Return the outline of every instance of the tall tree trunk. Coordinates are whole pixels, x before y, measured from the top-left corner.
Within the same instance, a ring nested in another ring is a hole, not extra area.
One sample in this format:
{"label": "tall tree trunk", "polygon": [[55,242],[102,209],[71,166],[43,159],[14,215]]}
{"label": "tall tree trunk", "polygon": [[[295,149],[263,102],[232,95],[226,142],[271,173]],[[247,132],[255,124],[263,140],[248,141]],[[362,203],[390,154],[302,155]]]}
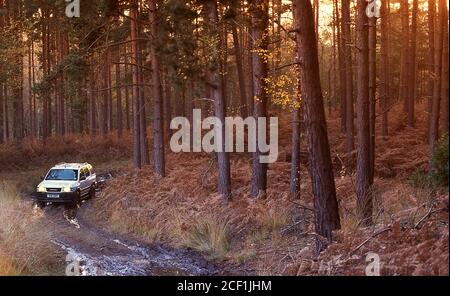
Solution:
{"label": "tall tree trunk", "polygon": [[417,24],[418,4],[418,0],[413,0],[412,19],[410,39],[410,57],[409,68],[408,91],[408,125],[413,128],[414,124],[414,112],[416,92],[417,87],[416,84],[416,77],[417,65],[416,61],[417,33]]}
{"label": "tall tree trunk", "polygon": [[430,167],[432,169],[432,164],[431,160],[433,156],[436,142],[439,136],[439,127],[440,107],[442,87],[443,49],[443,41],[444,39],[443,34],[444,22],[448,22],[443,12],[446,6],[445,0],[439,0],[439,10],[438,19],[439,17],[438,25],[436,29],[435,46],[434,69],[434,75],[435,79],[433,85],[433,97],[431,115],[430,122],[429,145]]}
{"label": "tall tree trunk", "polygon": [[[251,37],[253,41],[254,50],[252,54],[253,74],[254,104],[254,116],[257,121],[259,117],[267,118],[267,86],[266,79],[268,76],[268,59],[266,56],[268,48],[268,28],[269,24],[268,5],[268,0],[255,0],[251,2],[252,30]],[[265,197],[267,185],[267,164],[259,162],[261,154],[258,142],[256,146],[256,151],[253,155],[252,180],[252,187],[251,194],[252,198]],[[257,125],[256,135],[263,131],[259,131],[259,125]]]}
{"label": "tall tree trunk", "polygon": [[[5,131],[4,130],[4,122],[5,112],[4,108],[3,87],[3,83],[0,83],[0,128],[0,144],[4,142],[6,142],[4,136]],[[0,17],[0,25],[2,25],[1,21],[2,17]],[[0,3],[1,5],[1,0]]]}
{"label": "tall tree trunk", "polygon": [[[138,82],[139,88],[138,86],[139,96],[139,107],[140,131],[141,158],[141,165],[150,165],[150,159],[148,146],[147,129],[146,107],[145,90],[143,84],[144,77],[143,76],[143,71],[142,67],[143,63],[142,55],[142,51],[140,42],[138,40]],[[140,36],[140,29],[139,32],[139,36]]]}
{"label": "tall tree trunk", "polygon": [[164,116],[165,126],[164,130],[165,130],[166,141],[169,141],[171,134],[170,124],[172,119],[172,106],[171,102],[172,92],[170,83],[168,78],[166,74],[164,76],[164,93],[163,97],[164,101]]}
{"label": "tall tree trunk", "polygon": [[[322,93],[320,82],[320,78],[317,47],[317,43],[315,39],[313,14],[310,0],[293,0],[294,23],[297,39],[298,59],[301,68],[300,75],[301,90],[305,115],[305,125],[309,141],[309,151],[311,168],[310,172],[314,199],[315,219],[315,227],[316,233],[331,240],[333,230],[340,228],[340,222],[333,172],[326,125]],[[316,252],[320,252],[326,246],[319,240],[317,240]]]}
{"label": "tall tree trunk", "polygon": [[[295,199],[300,199],[301,172],[300,171],[300,152],[301,132],[301,128],[300,124],[301,120],[301,107],[294,106],[292,112],[292,151],[291,166],[290,187],[290,191]],[[301,87],[299,81],[298,85],[299,92]],[[300,102],[300,97],[298,101]]]}
{"label": "tall tree trunk", "polygon": [[254,113],[254,98],[255,94],[254,90],[253,69],[253,51],[255,47],[255,45],[252,37],[253,25],[253,21],[251,15],[249,18],[248,38],[247,63],[248,63],[247,68],[248,80],[247,78],[248,84],[247,103],[248,109],[248,113],[249,115]]}
{"label": "tall tree trunk", "polygon": [[[23,56],[22,52],[18,52],[14,54],[14,58],[19,69],[18,78],[19,76],[19,85],[14,84],[11,86],[13,98],[13,135],[15,140],[19,141],[23,139],[24,135],[24,108],[23,85],[24,69]],[[12,3],[12,17],[13,21],[17,22],[16,28],[17,32],[15,33],[17,37],[19,42],[23,42],[22,25],[20,21],[21,11],[20,2],[14,1]]]}
{"label": "tall tree trunk", "polygon": [[[215,116],[222,122],[220,137],[221,135],[221,151],[217,153],[218,161],[218,192],[226,199],[230,198],[231,194],[231,186],[230,167],[229,154],[225,152],[225,114],[226,110],[223,89],[223,80],[217,69],[210,69],[208,75],[209,84],[211,85],[211,96],[214,101]],[[219,20],[216,0],[206,2],[208,22],[209,27],[208,30],[211,36],[215,36],[215,40],[218,40],[216,51],[214,54],[213,61],[215,61],[215,65],[207,65],[210,67],[215,67],[222,63],[220,53],[222,49],[222,36],[218,30],[219,26]]]}
{"label": "tall tree trunk", "polygon": [[107,131],[108,133],[112,131],[113,129],[113,105],[112,90],[111,59],[111,54],[110,49],[108,44],[107,47],[108,45],[106,52],[106,61],[105,65],[106,69],[106,91],[105,91],[107,95]]}
{"label": "tall tree trunk", "polygon": [[399,100],[403,103],[403,107],[405,114],[408,110],[408,82],[409,60],[409,13],[408,0],[400,0],[401,24],[402,29],[401,32],[401,53],[400,70],[399,93]]}
{"label": "tall tree trunk", "polygon": [[128,78],[129,73],[128,69],[128,65],[129,61],[128,58],[128,54],[129,54],[127,49],[128,47],[126,44],[124,47],[125,50],[124,55],[124,60],[125,66],[124,64],[125,80],[125,85],[126,83],[125,90],[125,109],[126,125],[126,129],[130,131],[131,126],[130,125],[130,105],[129,86],[130,82]]}
{"label": "tall tree trunk", "polygon": [[432,105],[434,93],[434,84],[435,78],[432,74],[435,70],[435,64],[434,60],[435,56],[435,39],[436,9],[436,0],[428,0],[427,4],[428,4],[427,20],[428,24],[428,41],[429,45],[428,66],[429,77],[428,84],[428,99],[427,110],[428,114],[427,121],[427,131],[428,139],[429,141],[430,133],[431,117],[432,109]]}
{"label": "tall tree trunk", "polygon": [[345,97],[346,105],[346,142],[347,152],[350,152],[354,150],[354,118],[353,95],[353,87],[352,54],[351,50],[350,13],[350,0],[342,0],[342,22],[343,48],[344,60],[346,88],[345,86],[346,93]]}
{"label": "tall tree trunk", "polygon": [[370,161],[370,131],[369,108],[369,52],[368,43],[369,39],[368,28],[368,18],[366,14],[367,1],[363,0],[357,0],[357,11],[356,30],[357,36],[356,45],[358,49],[357,54],[357,137],[358,144],[357,149],[357,169],[356,173],[357,181],[357,204],[358,216],[360,220],[360,225],[366,226],[372,224],[372,205],[371,182],[370,176],[372,175]]}
{"label": "tall tree trunk", "polygon": [[115,65],[115,69],[116,89],[117,111],[117,126],[118,138],[121,139],[123,135],[123,122],[122,101],[122,88],[121,79],[120,58],[120,46],[118,46],[117,49],[117,54],[118,60],[116,64]]}
{"label": "tall tree trunk", "polygon": [[97,115],[96,102],[97,92],[95,92],[95,74],[93,71],[90,76],[89,81],[89,85],[90,91],[89,95],[90,99],[90,105],[89,107],[90,111],[89,126],[91,134],[94,135],[96,134],[96,113]]}
{"label": "tall tree trunk", "polygon": [[380,107],[382,114],[381,125],[382,133],[382,137],[386,140],[389,134],[388,125],[388,109],[389,87],[390,75],[389,70],[388,47],[388,21],[389,17],[388,4],[389,6],[388,0],[382,0],[381,5],[381,9],[380,13],[381,17],[381,56],[380,83]]}
{"label": "tall tree trunk", "polygon": [[370,132],[370,183],[373,183],[374,175],[373,177],[375,162],[375,137],[376,129],[375,131],[376,108],[376,57],[377,35],[376,29],[377,21],[377,16],[373,16],[369,18],[369,36],[368,38],[369,54],[369,116],[370,124],[369,122]]}
{"label": "tall tree trunk", "polygon": [[149,16],[149,20],[151,28],[151,50],[152,72],[153,95],[154,101],[153,119],[154,159],[154,164],[155,172],[158,176],[163,177],[165,176],[165,162],[164,139],[164,129],[163,106],[163,91],[161,81],[161,73],[159,57],[156,51],[156,45],[158,33],[157,29],[158,25],[157,0],[150,0],[149,5],[150,11]]}
{"label": "tall tree trunk", "polygon": [[[314,14],[315,32],[316,42],[319,42],[319,0],[313,0],[313,10]],[[319,69],[320,71],[320,68]]]}
{"label": "tall tree trunk", "polygon": [[441,17],[445,19],[443,23],[443,50],[442,54],[441,89],[441,110],[442,114],[440,122],[441,129],[442,133],[449,133],[449,74],[448,69],[449,65],[449,45],[448,32],[449,28],[448,19],[448,12],[447,7],[445,2],[444,7],[443,14],[445,15]]}
{"label": "tall tree trunk", "polygon": [[[103,63],[103,77],[102,82],[103,82],[102,86],[103,90],[102,89],[103,101],[102,108],[100,114],[100,133],[102,137],[106,137],[106,136],[109,131],[109,106],[108,108],[109,102],[109,66],[108,62]],[[107,54],[106,55],[106,52],[104,56],[106,62],[107,61]]]}
{"label": "tall tree trunk", "polygon": [[137,0],[133,0],[130,11],[131,31],[131,46],[132,48],[131,52],[132,56],[131,60],[132,66],[132,80],[133,96],[132,100],[133,118],[133,161],[134,167],[141,168],[141,157],[140,130],[139,89],[138,82],[139,84],[138,53],[138,36],[137,29],[138,5]]}
{"label": "tall tree trunk", "polygon": [[8,101],[8,97],[6,84],[2,84],[0,90],[3,94],[3,142],[6,143],[9,141],[9,111],[8,107],[9,107]]}
{"label": "tall tree trunk", "polygon": [[[3,95],[3,82],[0,82],[0,143],[3,143],[4,141],[4,124],[3,120],[4,116]],[[5,24],[5,17],[4,15],[0,15],[0,28],[3,28]],[[4,9],[4,5],[3,0],[0,0],[0,9]]]}
{"label": "tall tree trunk", "polygon": [[343,22],[340,18],[339,13],[339,9],[338,0],[335,0],[335,7],[334,7],[337,30],[338,50],[339,77],[340,79],[339,86],[340,106],[341,128],[342,133],[346,133],[346,83],[345,55],[344,47],[346,46],[346,42],[343,36],[342,30],[343,26],[342,24]]}
{"label": "tall tree trunk", "polygon": [[28,84],[28,104],[29,108],[28,109],[28,116],[29,114],[28,121],[28,136],[33,136],[33,128],[34,130],[33,123],[34,125],[33,118],[33,108],[32,87],[32,40],[28,46],[28,80],[27,78]]}
{"label": "tall tree trunk", "polygon": [[338,69],[337,62],[337,51],[338,47],[337,42],[338,44],[337,37],[337,25],[336,25],[338,21],[336,18],[335,4],[336,0],[333,0],[333,13],[332,34],[332,55],[331,60],[332,58],[331,75],[331,89],[330,93],[331,95],[331,99],[334,110],[336,110],[337,85],[337,73]]}
{"label": "tall tree trunk", "polygon": [[246,91],[245,76],[242,62],[243,58],[239,41],[239,37],[237,27],[234,19],[231,25],[233,40],[235,57],[236,59],[236,65],[237,69],[239,86],[240,102],[240,114],[242,118],[246,118],[248,115],[247,98]]}
{"label": "tall tree trunk", "polygon": [[[37,113],[36,96],[34,91],[32,91],[32,99],[33,103],[32,116],[33,126],[32,135],[33,137],[37,137],[39,133],[38,132],[38,124]],[[31,66],[32,80],[32,85],[34,88],[36,78],[35,77],[35,59],[34,46],[34,42],[32,42],[31,45],[31,62],[32,68]]]}

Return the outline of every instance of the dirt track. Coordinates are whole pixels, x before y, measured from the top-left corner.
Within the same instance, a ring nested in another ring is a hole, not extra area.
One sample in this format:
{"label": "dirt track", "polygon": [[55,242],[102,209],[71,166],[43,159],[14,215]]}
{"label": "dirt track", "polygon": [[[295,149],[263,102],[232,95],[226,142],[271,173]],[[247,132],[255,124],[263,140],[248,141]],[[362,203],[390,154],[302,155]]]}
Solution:
{"label": "dirt track", "polygon": [[178,250],[157,244],[150,245],[110,233],[89,222],[85,214],[85,209],[90,206],[91,201],[87,201],[76,211],[75,218],[69,218],[70,214],[62,205],[49,205],[43,210],[33,209],[33,215],[40,216],[43,223],[42,227],[46,227],[51,237],[51,242],[60,248],[66,255],[67,267],[66,274],[73,275],[192,275],[212,275],[217,273],[217,267],[203,258],[197,253],[190,250]]}

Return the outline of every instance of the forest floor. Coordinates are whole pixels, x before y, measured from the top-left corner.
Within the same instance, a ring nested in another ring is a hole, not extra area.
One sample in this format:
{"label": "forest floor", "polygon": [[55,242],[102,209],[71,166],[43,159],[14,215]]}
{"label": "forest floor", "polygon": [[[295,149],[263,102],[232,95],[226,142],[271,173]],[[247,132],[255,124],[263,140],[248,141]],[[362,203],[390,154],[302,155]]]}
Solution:
{"label": "forest floor", "polygon": [[[448,275],[448,188],[417,187],[409,181],[418,169],[426,169],[428,162],[428,149],[426,143],[426,116],[423,105],[418,107],[416,128],[408,128],[398,106],[391,111],[389,140],[377,136],[374,216],[375,226],[363,229],[358,226],[356,217],[355,172],[355,153],[345,154],[345,138],[340,129],[339,119],[334,112],[329,116],[328,126],[342,229],[336,232],[334,242],[316,259],[312,253],[315,238],[314,234],[311,187],[307,170],[307,151],[302,152],[301,197],[294,199],[289,193],[290,159],[290,116],[280,115],[280,154],[277,162],[269,165],[267,196],[256,201],[249,199],[251,165],[247,154],[235,154],[231,156],[232,180],[232,200],[226,204],[216,193],[216,171],[213,158],[207,154],[179,154],[167,153],[167,177],[158,180],[153,174],[151,165],[139,171],[132,169],[129,159],[131,138],[128,133],[122,142],[112,135],[105,139],[74,135],[50,139],[45,150],[39,141],[27,140],[22,146],[2,145],[0,152],[0,178],[14,181],[19,192],[30,192],[38,179],[53,162],[66,161],[89,161],[100,170],[109,170],[112,176],[105,189],[98,193],[96,198],[81,208],[84,223],[149,244],[161,244],[177,249],[192,249],[201,253],[220,268],[220,274],[299,275],[365,275],[367,254],[375,253],[380,257],[382,275]],[[0,242],[0,270],[13,269],[8,251]],[[42,256],[36,254],[36,264],[43,265]],[[9,230],[4,228],[0,232],[2,240]],[[303,138],[302,147],[307,147]]]}

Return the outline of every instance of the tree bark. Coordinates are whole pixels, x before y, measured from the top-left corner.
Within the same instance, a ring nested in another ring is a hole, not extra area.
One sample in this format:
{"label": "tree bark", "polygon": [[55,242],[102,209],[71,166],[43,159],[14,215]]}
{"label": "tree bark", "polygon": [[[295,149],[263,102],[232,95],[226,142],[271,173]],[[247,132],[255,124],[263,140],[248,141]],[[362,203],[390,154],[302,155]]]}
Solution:
{"label": "tree bark", "polygon": [[427,4],[428,4],[427,20],[428,24],[428,41],[429,45],[428,66],[429,77],[428,84],[428,99],[427,110],[428,114],[427,121],[427,131],[428,139],[429,141],[430,134],[431,118],[433,97],[434,95],[434,83],[435,79],[432,74],[434,73],[435,69],[435,64],[434,60],[435,56],[435,38],[436,32],[435,34],[436,14],[436,0],[428,0]]}
{"label": "tree bark", "polygon": [[138,43],[137,39],[138,35],[137,31],[137,27],[138,7],[137,0],[133,0],[130,11],[131,31],[131,45],[132,49],[131,52],[132,56],[131,60],[133,65],[131,66],[132,70],[133,97],[132,98],[133,120],[133,163],[134,167],[141,168],[141,159],[140,128],[139,95],[139,89],[138,85],[139,81],[138,66]]}
{"label": "tree bark", "polygon": [[442,84],[443,52],[443,42],[444,38],[443,34],[444,22],[447,22],[446,16],[443,12],[446,6],[445,0],[439,0],[439,12],[438,16],[439,18],[438,25],[436,29],[435,46],[434,69],[434,75],[435,79],[433,85],[433,97],[431,115],[430,122],[429,145],[430,168],[432,168],[432,159],[434,152],[436,142],[439,137],[439,129],[440,107],[442,91]]}
{"label": "tree bark", "polygon": [[367,226],[372,224],[372,208],[371,179],[370,142],[369,98],[369,52],[368,43],[369,39],[368,28],[368,18],[366,14],[367,1],[363,0],[357,0],[357,11],[356,30],[357,36],[356,45],[358,49],[357,54],[357,137],[358,144],[357,149],[357,169],[356,173],[357,183],[357,205],[358,217],[362,226]]}
{"label": "tree bark", "polygon": [[[4,135],[5,131],[5,124],[4,120],[5,114],[4,104],[4,100],[3,95],[4,97],[3,90],[3,83],[0,83],[0,126],[1,124],[0,133],[0,143],[2,143],[6,142]],[[1,24],[1,16],[0,18],[0,26]]]}
{"label": "tree bark", "polygon": [[[265,117],[267,120],[267,86],[266,79],[268,76],[268,57],[266,57],[268,49],[268,29],[269,25],[268,4],[268,0],[255,0],[251,2],[252,30],[251,37],[253,41],[254,50],[252,54],[253,76],[254,104],[253,116],[257,121],[259,117]],[[267,185],[267,164],[260,162],[261,153],[258,147],[258,142],[257,140],[256,151],[253,155],[252,178],[252,183],[251,198],[265,197]],[[256,136],[261,132],[258,125],[256,132]]]}
{"label": "tree bark", "polygon": [[448,20],[448,12],[446,3],[444,3],[444,7],[443,12],[445,21],[443,23],[443,50],[442,54],[441,89],[441,110],[442,114],[441,118],[440,123],[442,134],[449,132],[449,74],[448,69],[449,65],[449,48],[448,31],[449,27]]}
{"label": "tree bark", "polygon": [[373,183],[374,176],[375,156],[375,147],[376,149],[375,137],[376,129],[375,131],[376,108],[376,57],[377,35],[376,27],[377,25],[377,16],[373,16],[369,18],[369,35],[368,39],[369,53],[369,110],[370,142],[370,183]]}
{"label": "tree bark", "polygon": [[156,50],[156,46],[158,31],[157,32],[158,25],[157,0],[149,0],[149,7],[150,10],[149,17],[151,37],[151,50],[152,72],[153,95],[154,101],[153,119],[154,161],[154,169],[156,174],[160,177],[165,177],[165,163],[164,140],[164,129],[163,106],[163,91],[161,81],[161,73],[159,57]]}
{"label": "tree bark", "polygon": [[231,26],[233,39],[235,57],[236,59],[236,63],[238,78],[239,85],[240,103],[240,114],[242,118],[246,118],[248,115],[247,98],[246,91],[245,76],[243,68],[243,63],[242,65],[243,58],[240,45],[239,40],[238,32],[236,22],[235,24],[233,19]]}
{"label": "tree bark", "polygon": [[[310,172],[314,199],[315,219],[315,225],[316,233],[331,240],[333,230],[340,228],[340,222],[331,158],[329,147],[322,92],[320,82],[319,65],[318,61],[317,44],[315,38],[313,14],[310,0],[293,0],[293,6],[295,30],[297,39],[298,59],[301,69],[300,76],[301,90],[305,115],[305,125],[309,142],[309,151],[311,168]],[[316,252],[320,252],[326,246],[319,240],[317,240]]]}
{"label": "tree bark", "polygon": [[300,151],[301,129],[300,125],[301,115],[300,117],[301,111],[300,107],[295,107],[292,111],[292,151],[291,166],[290,187],[290,191],[295,199],[300,199],[300,186],[301,182],[300,167]]}
{"label": "tree bark", "polygon": [[353,80],[351,44],[350,21],[350,0],[342,0],[342,33],[344,42],[343,43],[343,47],[346,87],[345,86],[346,93],[345,97],[346,105],[346,145],[348,154],[354,150],[354,121],[353,92]]}
{"label": "tree bark", "polygon": [[[121,77],[121,73],[120,64],[116,63],[118,64],[115,64],[115,73],[116,87],[116,91],[117,121],[117,131],[118,137],[120,140],[123,136],[123,121],[122,100],[122,92]],[[117,48],[117,53],[118,61],[120,61],[120,44]]]}
{"label": "tree bark", "polygon": [[382,114],[381,125],[382,133],[382,137],[386,140],[389,134],[388,125],[388,109],[389,87],[390,76],[389,69],[388,46],[388,22],[389,16],[388,5],[388,0],[382,0],[381,5],[381,9],[380,13],[381,19],[381,58],[380,67],[381,65],[380,74],[380,107]]}
{"label": "tree bark", "polygon": [[221,151],[217,153],[218,161],[218,191],[225,199],[229,199],[231,196],[231,186],[230,167],[229,154],[225,152],[225,112],[226,112],[223,88],[223,80],[216,67],[222,63],[220,55],[223,39],[218,29],[219,27],[219,20],[216,0],[206,2],[206,9],[208,21],[208,31],[218,42],[216,50],[213,54],[214,65],[209,65],[208,76],[212,100],[214,100],[214,104],[215,116],[219,119],[222,124],[221,129]]}
{"label": "tree bark", "polygon": [[408,82],[409,60],[409,13],[408,0],[400,0],[401,24],[402,29],[401,32],[401,53],[400,70],[399,93],[399,99],[403,104],[403,109],[406,114],[408,110]]}
{"label": "tree bark", "polygon": [[345,58],[345,53],[344,48],[346,45],[345,39],[343,37],[343,24],[342,26],[343,21],[340,18],[339,13],[339,9],[338,0],[335,0],[335,16],[337,29],[338,51],[339,76],[340,80],[339,85],[340,107],[341,127],[342,133],[346,134],[346,95],[346,79]]}
{"label": "tree bark", "polygon": [[126,129],[129,130],[131,129],[130,122],[130,105],[129,86],[128,87],[129,83],[130,85],[128,77],[129,73],[128,68],[128,54],[129,54],[127,49],[128,47],[126,44],[124,47],[124,58],[125,66],[124,64],[125,80],[126,85],[125,88],[125,109],[126,125]]}
{"label": "tree bark", "polygon": [[247,36],[249,34],[247,44],[248,42],[247,55],[247,72],[249,79],[247,79],[248,83],[247,103],[248,109],[248,113],[249,115],[253,115],[254,111],[254,98],[255,94],[254,90],[253,69],[253,51],[255,46],[253,40],[252,36],[253,26],[253,21],[251,15],[249,18],[249,26]]}
{"label": "tree bark", "polygon": [[408,124],[410,127],[414,127],[414,113],[416,92],[417,88],[416,83],[417,77],[416,79],[417,64],[416,59],[417,37],[417,24],[418,4],[418,0],[413,0],[412,18],[410,40],[410,55],[409,68],[408,91]]}
{"label": "tree bark", "polygon": [[164,93],[163,97],[164,101],[164,116],[165,126],[164,130],[165,130],[166,141],[169,141],[171,134],[170,124],[172,119],[172,108],[171,99],[172,95],[171,86],[168,78],[166,74],[164,76]]}
{"label": "tree bark", "polygon": [[8,142],[10,137],[9,126],[9,108],[8,99],[7,88],[6,84],[2,84],[3,88],[1,89],[0,90],[4,94],[3,97],[3,142],[6,143]]}

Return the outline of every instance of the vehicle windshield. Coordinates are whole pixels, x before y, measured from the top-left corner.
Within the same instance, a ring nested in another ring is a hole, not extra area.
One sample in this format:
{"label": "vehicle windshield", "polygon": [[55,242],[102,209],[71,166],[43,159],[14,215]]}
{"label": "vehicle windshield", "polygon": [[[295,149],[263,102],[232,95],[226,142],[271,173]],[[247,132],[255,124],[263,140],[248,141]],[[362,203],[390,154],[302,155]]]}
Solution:
{"label": "vehicle windshield", "polygon": [[76,181],[78,177],[78,170],[70,169],[51,169],[46,178],[46,180],[52,180],[71,181]]}

